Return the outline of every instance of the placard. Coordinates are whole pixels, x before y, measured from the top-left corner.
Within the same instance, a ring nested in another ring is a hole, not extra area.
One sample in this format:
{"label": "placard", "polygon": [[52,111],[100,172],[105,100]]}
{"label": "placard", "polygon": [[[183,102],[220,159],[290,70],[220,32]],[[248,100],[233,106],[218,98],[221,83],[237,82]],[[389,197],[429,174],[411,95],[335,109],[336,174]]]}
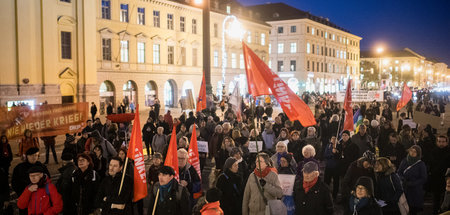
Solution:
{"label": "placard", "polygon": [[208,142],[204,141],[197,141],[198,151],[199,152],[208,153]]}
{"label": "placard", "polygon": [[[263,146],[263,141],[261,140],[262,141],[249,141],[249,146],[248,148],[250,153],[257,153],[261,151]],[[258,149],[256,146],[256,142],[258,143]]]}
{"label": "placard", "polygon": [[411,129],[412,127],[412,129],[416,128],[417,124],[411,119],[404,119],[403,121],[403,125],[409,125]]}
{"label": "placard", "polygon": [[279,174],[278,176],[279,182],[280,180],[280,185],[282,189],[283,193],[283,195],[290,196],[292,196],[293,192],[293,188],[295,180],[296,175],[283,174]]}

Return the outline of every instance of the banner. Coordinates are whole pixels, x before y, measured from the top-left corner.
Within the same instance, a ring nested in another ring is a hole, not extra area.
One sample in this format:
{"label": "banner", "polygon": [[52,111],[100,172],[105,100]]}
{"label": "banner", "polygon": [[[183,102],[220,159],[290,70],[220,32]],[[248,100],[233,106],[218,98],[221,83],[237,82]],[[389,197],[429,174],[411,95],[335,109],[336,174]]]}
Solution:
{"label": "banner", "polygon": [[208,153],[208,142],[206,141],[197,141],[198,151],[204,153]]}
{"label": "banner", "polygon": [[[248,148],[250,153],[257,153],[261,151],[263,146],[263,141],[261,140],[259,141],[249,141],[249,146]],[[257,144],[259,145],[256,145]]]}
{"label": "banner", "polygon": [[75,133],[80,132],[86,126],[86,122],[89,118],[89,112],[88,103],[84,102],[83,103],[65,104],[51,104],[34,106],[34,111],[30,106],[11,107],[9,111],[7,107],[0,107],[0,133],[4,132],[8,139],[15,139],[23,136],[26,129],[30,129],[35,137],[62,135],[69,133]]}
{"label": "banner", "polygon": [[[352,93],[352,102],[371,102],[375,100],[378,102],[383,102],[384,99],[384,95],[382,90],[374,91],[361,91],[353,90]],[[346,92],[337,92],[336,95],[336,101],[339,102],[344,102]]]}
{"label": "banner", "polygon": [[296,175],[283,174],[279,174],[278,176],[279,182],[280,180],[280,185],[282,189],[283,193],[283,195],[290,196],[292,196],[293,192],[293,189]]}

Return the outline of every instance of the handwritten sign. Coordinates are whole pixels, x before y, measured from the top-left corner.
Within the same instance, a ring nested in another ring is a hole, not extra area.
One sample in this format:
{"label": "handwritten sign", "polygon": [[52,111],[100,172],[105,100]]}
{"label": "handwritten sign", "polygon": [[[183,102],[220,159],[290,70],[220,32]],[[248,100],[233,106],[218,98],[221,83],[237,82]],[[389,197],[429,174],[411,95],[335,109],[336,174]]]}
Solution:
{"label": "handwritten sign", "polygon": [[293,188],[295,180],[295,175],[283,174],[279,174],[278,177],[283,193],[283,195],[290,196],[292,196],[293,192]]}
{"label": "handwritten sign", "polygon": [[[263,146],[263,141],[249,141],[249,146],[248,148],[250,153],[257,153],[261,151]],[[258,147],[256,147],[256,142],[258,145]]]}
{"label": "handwritten sign", "polygon": [[208,142],[204,141],[197,141],[198,148],[198,152],[208,153]]}

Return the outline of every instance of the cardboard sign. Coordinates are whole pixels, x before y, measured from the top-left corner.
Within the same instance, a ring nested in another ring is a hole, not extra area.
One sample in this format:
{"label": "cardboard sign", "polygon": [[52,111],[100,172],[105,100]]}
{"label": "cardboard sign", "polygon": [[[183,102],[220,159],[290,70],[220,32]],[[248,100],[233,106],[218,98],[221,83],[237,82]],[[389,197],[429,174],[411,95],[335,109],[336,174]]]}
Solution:
{"label": "cardboard sign", "polygon": [[411,119],[407,119],[403,120],[403,125],[409,125],[411,129],[412,127],[412,129],[416,128],[417,124]]}
{"label": "cardboard sign", "polygon": [[[263,146],[263,142],[261,139],[260,141],[249,141],[249,146],[248,148],[250,153],[257,153],[261,151]],[[256,142],[258,143],[258,149],[256,146]]]}
{"label": "cardboard sign", "polygon": [[292,196],[293,192],[293,188],[295,180],[295,175],[284,174],[280,174],[279,173],[278,178],[280,182],[281,187],[283,191],[283,195],[290,196]]}
{"label": "cardboard sign", "polygon": [[204,141],[197,141],[198,151],[199,152],[208,153],[208,142]]}

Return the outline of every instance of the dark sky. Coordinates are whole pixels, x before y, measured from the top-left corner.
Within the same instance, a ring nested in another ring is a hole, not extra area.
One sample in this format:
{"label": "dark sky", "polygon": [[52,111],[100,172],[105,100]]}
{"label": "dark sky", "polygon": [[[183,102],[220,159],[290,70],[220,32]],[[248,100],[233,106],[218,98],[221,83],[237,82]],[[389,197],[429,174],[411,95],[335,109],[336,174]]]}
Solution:
{"label": "dark sky", "polygon": [[307,11],[317,16],[327,17],[332,22],[363,38],[361,41],[361,50],[371,50],[380,43],[384,44],[386,48],[391,50],[402,49],[407,47],[420,54],[430,58],[435,58],[442,62],[446,63],[450,68],[450,0],[307,0],[279,0],[275,1],[261,0],[239,0],[242,4],[247,5],[282,2],[302,10]]}

